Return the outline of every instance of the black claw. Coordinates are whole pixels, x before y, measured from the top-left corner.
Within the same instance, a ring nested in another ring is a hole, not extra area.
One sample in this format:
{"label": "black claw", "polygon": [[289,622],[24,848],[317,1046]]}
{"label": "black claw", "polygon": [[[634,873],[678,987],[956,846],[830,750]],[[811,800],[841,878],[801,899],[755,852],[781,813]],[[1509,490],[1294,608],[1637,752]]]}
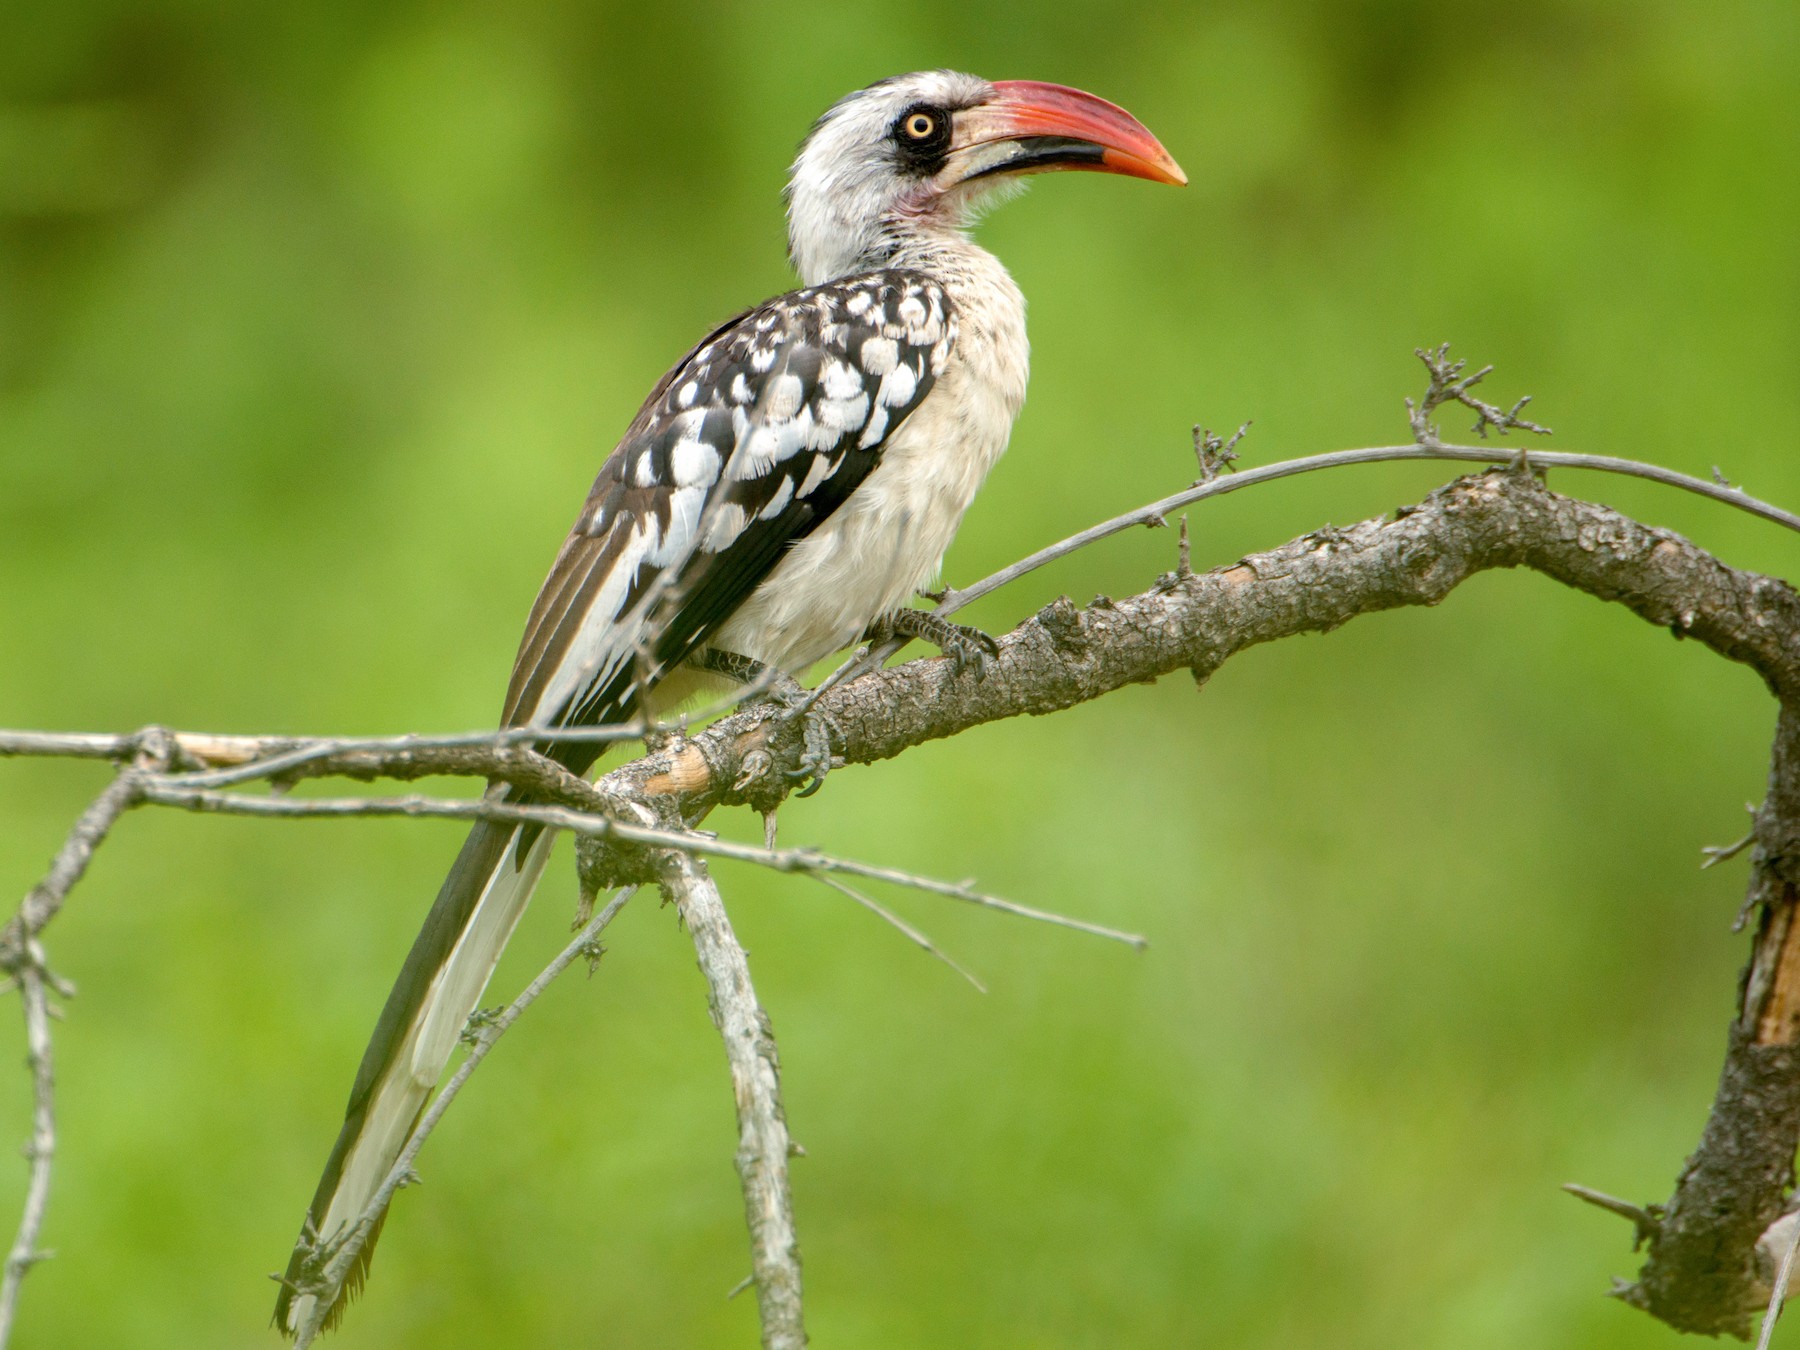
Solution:
{"label": "black claw", "polygon": [[800,702],[790,706],[786,716],[788,720],[798,716],[801,720],[803,751],[798,768],[789,771],[787,776],[794,780],[812,780],[794,794],[799,797],[809,797],[818,791],[832,768],[831,740],[834,733],[841,734],[830,718]]}
{"label": "black claw", "polygon": [[811,705],[812,694],[789,675],[765,667],[762,663],[734,653],[708,650],[695,660],[701,667],[748,685],[766,680],[769,686],[748,702],[767,709],[767,716],[789,724],[797,718],[802,746],[797,768],[782,770],[789,780],[812,780],[794,795],[803,797],[815,794],[832,768],[831,738],[843,739],[841,731],[830,718]]}
{"label": "black claw", "polygon": [[904,609],[887,616],[872,627],[869,634],[872,640],[880,641],[893,636],[922,639],[933,644],[952,661],[955,674],[960,677],[973,662],[977,679],[985,678],[988,662],[1000,655],[1000,645],[993,637],[974,627],[953,623],[927,611]]}

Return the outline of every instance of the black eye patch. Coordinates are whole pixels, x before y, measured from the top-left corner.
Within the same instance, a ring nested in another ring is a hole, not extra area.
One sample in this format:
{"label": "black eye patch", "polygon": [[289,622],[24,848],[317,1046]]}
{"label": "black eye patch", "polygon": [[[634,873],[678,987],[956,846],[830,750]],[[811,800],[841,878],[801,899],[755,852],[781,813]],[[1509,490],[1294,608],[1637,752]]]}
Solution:
{"label": "black eye patch", "polygon": [[890,128],[889,138],[895,146],[899,165],[903,172],[920,176],[931,176],[943,168],[950,144],[952,133],[952,116],[948,110],[930,104],[918,103],[910,106],[900,113]]}

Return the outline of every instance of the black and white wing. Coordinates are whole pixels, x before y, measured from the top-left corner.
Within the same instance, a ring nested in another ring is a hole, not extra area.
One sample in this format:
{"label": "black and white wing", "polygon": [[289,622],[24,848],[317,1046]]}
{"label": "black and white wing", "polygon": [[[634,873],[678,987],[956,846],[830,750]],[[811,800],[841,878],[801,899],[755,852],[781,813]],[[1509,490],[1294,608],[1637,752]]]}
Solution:
{"label": "black and white wing", "polygon": [[[955,319],[941,286],[915,273],[885,270],[791,293],[750,311],[715,332],[662,380],[606,463],[533,608],[514,669],[503,716],[507,725],[569,726],[624,721],[636,704],[640,671],[661,675],[688,655],[725,621],[790,548],[832,514],[875,467],[887,438],[929,393],[955,342]],[[580,771],[589,743],[565,742],[558,755]]]}
{"label": "black and white wing", "polygon": [[[791,293],[750,311],[717,330],[662,380],[606,462],[533,607],[505,703],[505,724],[544,726],[546,750],[579,773],[597,758],[598,743],[554,740],[556,727],[621,721],[632,715],[644,671],[653,680],[685,658],[732,614],[789,548],[827,519],[875,467],[890,434],[927,397],[955,342],[955,319],[942,288],[916,273],[886,270]],[[397,978],[358,1071],[340,1134],[321,1178],[277,1301],[275,1324],[290,1335],[316,1315],[333,1324],[363,1279],[386,1208],[370,1208],[442,1072],[537,882],[551,837],[536,828],[483,820],[473,827]],[[368,1238],[342,1292],[322,1313],[305,1285],[322,1254],[365,1221]]]}

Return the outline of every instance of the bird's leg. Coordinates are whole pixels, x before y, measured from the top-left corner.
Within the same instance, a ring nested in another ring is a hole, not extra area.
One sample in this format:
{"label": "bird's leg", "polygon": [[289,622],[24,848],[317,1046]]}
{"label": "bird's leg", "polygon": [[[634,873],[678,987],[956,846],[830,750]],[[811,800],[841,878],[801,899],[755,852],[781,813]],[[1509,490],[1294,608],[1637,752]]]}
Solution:
{"label": "bird's leg", "polygon": [[841,733],[829,717],[812,706],[812,692],[784,672],[736,652],[706,648],[691,658],[696,668],[722,676],[740,685],[757,687],[750,700],[781,711],[783,721],[799,720],[802,751],[798,769],[787,772],[791,778],[812,780],[795,795],[805,797],[817,791],[832,768],[831,741],[835,734],[841,740]]}
{"label": "bird's leg", "polygon": [[877,644],[894,637],[922,639],[932,644],[952,660],[955,674],[960,675],[972,661],[978,678],[984,678],[988,661],[999,655],[999,645],[993,637],[977,628],[953,623],[928,611],[907,608],[895,611],[871,624],[864,640]]}

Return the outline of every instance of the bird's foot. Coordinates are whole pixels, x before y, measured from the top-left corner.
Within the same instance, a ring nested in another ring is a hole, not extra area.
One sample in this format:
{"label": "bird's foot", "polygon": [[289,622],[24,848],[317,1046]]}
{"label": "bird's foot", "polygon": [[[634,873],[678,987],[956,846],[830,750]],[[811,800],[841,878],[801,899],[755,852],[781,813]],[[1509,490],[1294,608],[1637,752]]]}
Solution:
{"label": "bird's foot", "polygon": [[761,700],[773,709],[775,718],[785,726],[796,726],[801,740],[797,767],[785,770],[786,777],[805,783],[794,795],[807,798],[818,790],[833,767],[832,743],[834,737],[841,743],[842,733],[833,720],[815,706],[812,692],[785,674],[779,674]]}
{"label": "bird's foot", "polygon": [[952,661],[955,675],[960,676],[973,663],[977,679],[986,677],[988,663],[999,655],[1000,646],[992,636],[974,627],[953,623],[930,612],[909,608],[898,610],[872,624],[866,637],[870,642],[879,643],[893,637],[915,638],[930,642]]}
{"label": "bird's foot", "polygon": [[[767,709],[767,719],[779,721],[784,727],[797,726],[799,744],[795,767],[781,770],[787,778],[806,782],[795,795],[805,797],[815,793],[833,767],[832,738],[842,742],[842,733],[833,720],[813,705],[813,693],[785,673],[737,653],[708,650],[698,660],[701,667],[745,685],[759,686],[747,702],[749,706]],[[745,772],[735,786],[741,792],[779,759],[772,757],[770,765],[745,765]]]}

